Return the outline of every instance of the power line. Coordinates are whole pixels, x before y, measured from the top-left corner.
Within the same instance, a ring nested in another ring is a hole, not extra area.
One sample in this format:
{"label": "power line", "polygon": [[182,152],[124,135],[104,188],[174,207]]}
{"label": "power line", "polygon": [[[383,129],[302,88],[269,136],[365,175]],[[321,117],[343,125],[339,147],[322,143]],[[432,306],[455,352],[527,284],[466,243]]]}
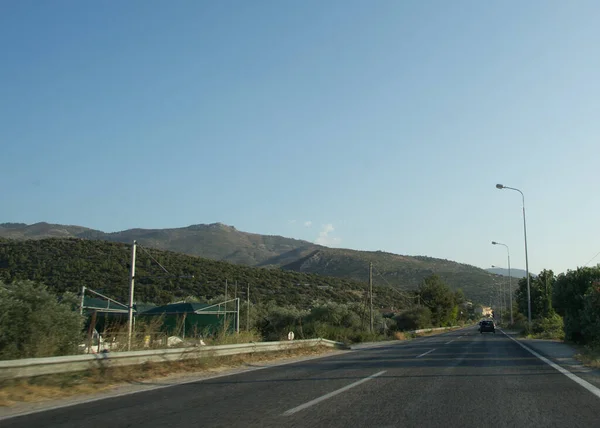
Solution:
{"label": "power line", "polygon": [[161,267],[163,271],[170,275],[171,275],[169,271],[156,260],[144,247],[138,244],[138,247],[142,249],[157,265]]}
{"label": "power line", "polygon": [[590,263],[597,257],[600,255],[600,252],[598,252],[595,256],[590,259],[585,265],[584,263],[584,267],[585,267]]}
{"label": "power line", "polygon": [[406,299],[414,299],[418,297],[419,296],[412,296],[399,290],[398,288],[392,286],[380,272],[373,266],[374,271],[375,269],[376,274],[380,276],[388,286],[390,288]]}

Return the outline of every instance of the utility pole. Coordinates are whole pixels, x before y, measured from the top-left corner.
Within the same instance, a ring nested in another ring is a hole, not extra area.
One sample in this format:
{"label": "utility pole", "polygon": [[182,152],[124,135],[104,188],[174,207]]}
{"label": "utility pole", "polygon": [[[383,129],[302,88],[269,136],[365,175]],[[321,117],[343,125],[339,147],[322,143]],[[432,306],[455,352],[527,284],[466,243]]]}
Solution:
{"label": "utility pole", "polygon": [[234,289],[234,297],[236,301],[236,333],[240,334],[239,333],[239,326],[240,322],[239,318],[240,312],[240,302],[238,297],[237,294],[238,285],[236,279]]}
{"label": "utility pole", "polygon": [[374,324],[373,326],[374,321],[373,312],[373,295],[372,270],[373,266],[372,261],[369,266],[369,284],[370,306],[370,332],[373,333],[374,329]]}
{"label": "utility pole", "polygon": [[81,305],[80,303],[80,315],[83,315],[83,309],[85,301],[84,302],[86,286],[82,286]]}
{"label": "utility pole", "polygon": [[247,287],[247,309],[246,326],[246,330],[249,331],[250,321],[250,285],[248,282]]}
{"label": "utility pole", "polygon": [[509,298],[510,318],[510,322],[512,326],[514,324],[513,315],[513,309],[512,305],[513,305],[512,284],[511,272],[510,261],[510,253],[508,253],[508,257],[509,283]]}
{"label": "utility pole", "polygon": [[133,316],[134,294],[135,265],[136,261],[136,249],[137,243],[134,239],[132,247],[132,254],[130,274],[129,304],[128,311],[128,351],[131,350],[132,335],[133,327]]}
{"label": "utility pole", "polygon": [[236,305],[236,334],[239,334],[239,328],[240,322],[239,318],[240,310],[240,299],[236,297],[235,299]]}
{"label": "utility pole", "polygon": [[225,306],[224,321],[223,325],[224,333],[226,332],[227,326],[227,309],[228,303],[227,305],[228,295],[228,281],[226,278],[225,283]]}

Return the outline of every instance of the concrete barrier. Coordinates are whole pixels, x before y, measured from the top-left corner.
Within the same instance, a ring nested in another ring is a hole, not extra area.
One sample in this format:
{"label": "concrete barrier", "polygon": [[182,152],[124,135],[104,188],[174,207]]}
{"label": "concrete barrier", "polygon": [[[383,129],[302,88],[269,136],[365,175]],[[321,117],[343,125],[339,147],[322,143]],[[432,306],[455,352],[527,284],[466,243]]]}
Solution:
{"label": "concrete barrier", "polygon": [[316,339],[273,342],[255,342],[255,343],[168,349],[92,354],[0,361],[0,380],[30,377],[52,374],[82,371],[94,369],[103,369],[111,367],[143,364],[147,362],[157,363],[215,356],[215,357],[233,355],[280,351],[306,347],[324,346],[341,349],[349,349],[345,344],[324,339]]}

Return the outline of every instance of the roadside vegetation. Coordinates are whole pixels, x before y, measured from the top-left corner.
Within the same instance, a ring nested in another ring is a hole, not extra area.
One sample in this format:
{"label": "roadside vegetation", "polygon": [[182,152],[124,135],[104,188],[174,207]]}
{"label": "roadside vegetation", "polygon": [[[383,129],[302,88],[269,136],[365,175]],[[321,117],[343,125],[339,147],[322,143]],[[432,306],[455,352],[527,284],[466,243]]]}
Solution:
{"label": "roadside vegetation", "polygon": [[513,306],[516,310],[514,315],[515,323],[510,327],[520,330],[525,337],[543,339],[564,340],[576,345],[582,350],[581,360],[590,365],[600,368],[600,265],[593,267],[582,267],[556,275],[550,270],[544,270],[536,276],[530,275],[530,282],[532,323],[530,328],[527,321],[527,282],[525,277],[519,281]]}
{"label": "roadside vegetation", "polygon": [[83,337],[82,331],[84,320],[77,310],[77,298],[74,294],[66,293],[60,299],[46,287],[29,281],[18,281],[10,284],[0,283],[0,359],[32,358],[76,354]]}
{"label": "roadside vegetation", "polygon": [[[410,303],[403,309],[387,313],[376,308],[373,312],[373,330],[367,301],[344,303],[334,301],[316,300],[307,308],[290,305],[280,305],[275,301],[243,303],[240,309],[241,330],[239,334],[231,333],[232,329],[225,328],[214,331],[189,331],[183,340],[179,340],[170,346],[215,345],[264,341],[287,340],[288,332],[293,332],[296,339],[308,339],[320,337],[346,343],[352,343],[411,338],[407,331],[427,328],[451,326],[465,323],[469,318],[474,319],[474,314],[462,309],[465,297],[459,292],[453,292],[439,277],[432,275],[424,280],[419,289],[410,294]],[[55,294],[47,286],[27,280],[17,280],[9,283],[0,282],[0,359],[30,358],[78,354],[85,349],[95,350],[99,339],[89,326],[89,316],[79,313],[79,297],[68,291],[60,295]],[[169,343],[167,337],[174,333],[165,331],[161,317],[141,318],[136,321],[132,344],[132,350],[163,347]],[[127,327],[124,317],[104,330],[108,331],[103,340],[112,342],[111,351],[126,350]],[[222,301],[224,297],[220,295],[206,302]]]}

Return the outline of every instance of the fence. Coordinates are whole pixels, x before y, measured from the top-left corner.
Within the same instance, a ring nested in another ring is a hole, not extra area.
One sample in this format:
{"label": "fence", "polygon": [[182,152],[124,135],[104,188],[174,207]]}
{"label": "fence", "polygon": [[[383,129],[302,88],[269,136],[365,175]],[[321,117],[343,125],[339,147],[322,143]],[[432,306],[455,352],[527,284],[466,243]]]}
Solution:
{"label": "fence", "polygon": [[10,379],[38,376],[43,375],[101,369],[112,367],[142,364],[148,362],[160,363],[174,361],[215,356],[215,357],[233,355],[280,351],[306,347],[324,346],[341,349],[349,349],[345,344],[319,338],[306,340],[255,343],[212,346],[205,346],[193,348],[161,349],[156,350],[121,352],[114,352],[95,354],[0,361],[0,381]]}

